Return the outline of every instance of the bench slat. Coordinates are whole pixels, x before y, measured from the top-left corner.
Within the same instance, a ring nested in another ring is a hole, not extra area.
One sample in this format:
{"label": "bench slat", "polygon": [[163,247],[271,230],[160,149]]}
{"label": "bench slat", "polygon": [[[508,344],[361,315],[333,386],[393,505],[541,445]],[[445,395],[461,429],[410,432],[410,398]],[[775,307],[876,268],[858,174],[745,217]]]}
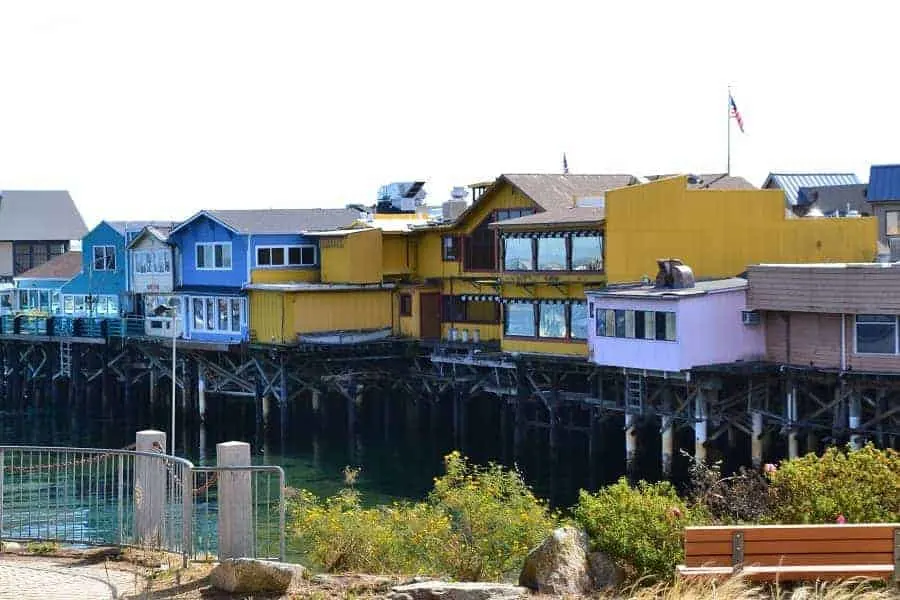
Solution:
{"label": "bench slat", "polygon": [[840,539],[868,540],[877,539],[893,539],[893,531],[900,527],[900,523],[895,524],[859,525],[846,524],[842,525],[761,526],[733,526],[687,527],[685,531],[685,540],[692,542],[703,542],[730,541],[732,533],[736,531],[743,531],[745,542],[756,541],[815,540]]}
{"label": "bench slat", "polygon": [[[893,538],[884,538],[865,540],[831,539],[815,540],[745,541],[744,556],[751,554],[819,554],[855,552],[861,550],[872,553],[893,553]],[[685,553],[689,556],[730,555],[732,551],[732,544],[730,539],[726,541],[707,542],[685,541]]]}
{"label": "bench slat", "polygon": [[[747,567],[741,571],[741,575],[753,581],[807,581],[845,579],[859,577],[875,579],[892,579],[893,565],[870,565],[850,564],[848,565],[813,566]],[[727,578],[733,576],[733,570],[729,567],[692,567],[678,566],[678,574],[683,577],[716,577]]]}
{"label": "bench slat", "polygon": [[[894,562],[893,553],[881,553],[851,552],[849,553],[821,554],[745,554],[743,564],[747,566],[812,566],[865,564],[870,565],[888,565],[893,569]],[[686,557],[685,564],[691,567],[701,567],[705,566],[720,567],[732,566],[730,553],[728,556],[704,557]]]}

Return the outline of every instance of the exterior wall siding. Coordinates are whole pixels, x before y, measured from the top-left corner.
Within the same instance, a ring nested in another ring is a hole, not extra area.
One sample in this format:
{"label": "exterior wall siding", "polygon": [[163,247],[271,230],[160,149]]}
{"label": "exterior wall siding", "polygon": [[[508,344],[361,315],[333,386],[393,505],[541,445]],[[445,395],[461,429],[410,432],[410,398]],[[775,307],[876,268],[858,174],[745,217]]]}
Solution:
{"label": "exterior wall siding", "polygon": [[[131,274],[130,286],[132,291],[139,294],[151,293],[155,294],[162,293],[171,293],[174,289],[174,258],[172,247],[151,235],[145,235],[140,242],[128,251]],[[170,256],[170,273],[138,273],[135,267],[134,252],[141,250],[166,250]]]}
{"label": "exterior wall siding", "polygon": [[451,261],[443,261],[442,242],[444,235],[456,235],[451,231],[433,231],[415,234],[417,257],[417,263],[416,274],[423,279],[456,277],[461,273],[461,260]]}
{"label": "exterior wall siding", "polygon": [[378,229],[367,229],[352,234],[322,239],[320,245],[322,253],[321,277],[323,282],[332,283],[354,283],[358,284],[381,283],[383,275],[382,232]]}
{"label": "exterior wall siding", "polygon": [[384,257],[383,264],[383,270],[384,274],[395,275],[409,274],[412,270],[411,259],[411,254],[415,250],[410,248],[409,237],[405,235],[385,235],[382,240]]}
{"label": "exterior wall siding", "polygon": [[670,256],[680,258],[693,269],[696,276],[705,278],[730,277],[745,271],[748,264],[771,262],[805,263],[837,261],[870,262],[876,254],[877,223],[875,218],[790,219],[785,217],[783,194],[780,190],[687,190],[685,178],[679,177],[652,183],[613,190],[606,194],[606,246],[605,267],[610,283],[632,282],[654,274],[656,259]]}
{"label": "exterior wall siding", "polygon": [[568,356],[583,357],[587,357],[588,351],[587,344],[583,341],[561,341],[557,340],[553,341],[536,339],[526,339],[503,337],[501,344],[501,349],[505,352],[515,352],[535,354],[563,355]]}
{"label": "exterior wall siding", "polygon": [[748,306],[755,310],[843,313],[900,313],[900,267],[892,264],[871,263],[864,265],[854,265],[849,267],[824,265],[812,267],[798,266],[776,266],[758,265],[748,267],[749,288]]}
{"label": "exterior wall siding", "polygon": [[[127,274],[129,267],[124,237],[103,221],[82,239],[82,272],[62,286],[61,293],[67,295],[115,296],[119,298],[119,305],[120,311],[126,311],[130,309],[124,302],[128,279]],[[95,246],[114,246],[116,261],[115,270],[93,270],[93,252]]]}
{"label": "exterior wall siding", "polygon": [[283,268],[273,269],[251,269],[251,283],[260,283],[309,282],[313,283],[321,281],[321,271],[317,268]]}
{"label": "exterior wall siding", "polygon": [[[202,214],[193,221],[170,235],[170,241],[181,250],[180,286],[189,287],[229,287],[238,290],[248,279],[248,247],[247,236],[237,234]],[[198,243],[207,243],[209,242],[230,242],[232,246],[232,267],[228,269],[197,269],[196,247]]]}

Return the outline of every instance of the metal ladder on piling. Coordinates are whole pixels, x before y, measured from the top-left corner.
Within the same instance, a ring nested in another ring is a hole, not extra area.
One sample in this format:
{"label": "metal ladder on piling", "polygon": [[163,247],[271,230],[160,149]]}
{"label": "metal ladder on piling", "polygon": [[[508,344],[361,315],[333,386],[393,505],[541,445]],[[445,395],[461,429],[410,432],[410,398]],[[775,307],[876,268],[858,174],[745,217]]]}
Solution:
{"label": "metal ladder on piling", "polygon": [[71,353],[72,351],[71,346],[71,342],[65,341],[60,341],[60,363],[59,376],[67,378],[71,376],[71,359],[72,361]]}
{"label": "metal ladder on piling", "polygon": [[644,377],[636,375],[627,375],[625,383],[625,395],[626,411],[631,414],[641,414],[645,395],[645,382]]}

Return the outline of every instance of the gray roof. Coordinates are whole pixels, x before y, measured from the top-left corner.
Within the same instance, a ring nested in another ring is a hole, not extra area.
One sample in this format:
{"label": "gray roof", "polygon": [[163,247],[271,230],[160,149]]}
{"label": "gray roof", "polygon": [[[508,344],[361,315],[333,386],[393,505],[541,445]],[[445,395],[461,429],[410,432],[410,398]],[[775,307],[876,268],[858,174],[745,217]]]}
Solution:
{"label": "gray roof", "polygon": [[780,188],[784,193],[787,205],[792,206],[796,205],[800,188],[852,185],[861,183],[854,173],[770,173],[762,187],[766,189]]}
{"label": "gray roof", "polygon": [[507,174],[500,177],[519,189],[545,210],[569,208],[575,204],[576,199],[598,195],[610,190],[635,184],[637,180],[633,175],[621,174]]}
{"label": "gray roof", "polygon": [[146,227],[153,227],[160,230],[167,231],[171,229],[177,223],[170,221],[104,221],[123,236],[126,231],[131,232],[140,232]]}
{"label": "gray roof", "polygon": [[[734,176],[724,173],[712,173],[708,174],[688,174],[687,189],[698,189],[731,190],[754,190],[758,188],[744,178],[739,176]],[[676,176],[680,174],[670,174],[666,175],[651,175],[646,177],[649,181],[654,181]]]}
{"label": "gray roof", "polygon": [[652,299],[663,299],[677,297],[693,296],[725,291],[744,289],[749,285],[746,279],[738,277],[722,279],[697,281],[693,287],[677,289],[640,284],[612,286],[602,290],[587,291],[592,295],[600,297],[614,297]]}
{"label": "gray roof", "polygon": [[0,241],[30,241],[51,240],[64,241],[81,239],[87,232],[85,224],[69,193],[65,191],[26,190],[28,191],[0,191]]}
{"label": "gray roof", "polygon": [[857,212],[861,215],[869,215],[872,211],[867,199],[867,184],[859,184],[817,187],[802,187],[798,193],[798,201],[794,210],[804,216],[815,207],[825,215],[831,215],[836,212],[846,214],[848,210]]}
{"label": "gray roof", "polygon": [[242,234],[284,234],[339,229],[350,225],[361,218],[362,214],[358,210],[343,208],[326,209],[317,208],[313,209],[264,209],[242,210],[212,210],[205,213]]}

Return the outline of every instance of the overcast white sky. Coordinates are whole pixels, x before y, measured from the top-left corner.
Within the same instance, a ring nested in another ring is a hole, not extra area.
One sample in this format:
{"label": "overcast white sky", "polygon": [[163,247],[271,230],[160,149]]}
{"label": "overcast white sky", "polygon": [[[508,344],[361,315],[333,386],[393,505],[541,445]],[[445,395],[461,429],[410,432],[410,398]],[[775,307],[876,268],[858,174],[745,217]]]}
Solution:
{"label": "overcast white sky", "polygon": [[747,134],[733,133],[732,171],[760,184],[768,171],[849,170],[868,178],[868,164],[900,161],[896,64],[896,15],[887,2],[752,2],[710,1],[546,2],[534,7],[523,1],[396,2],[202,1],[0,0],[0,189],[70,189],[90,226],[101,219],[182,218],[202,208],[315,207],[373,200],[379,184],[424,177],[433,203],[446,199],[452,186],[490,179],[503,172],[556,172],[566,151],[572,173],[724,171],[727,86],[731,83]]}

